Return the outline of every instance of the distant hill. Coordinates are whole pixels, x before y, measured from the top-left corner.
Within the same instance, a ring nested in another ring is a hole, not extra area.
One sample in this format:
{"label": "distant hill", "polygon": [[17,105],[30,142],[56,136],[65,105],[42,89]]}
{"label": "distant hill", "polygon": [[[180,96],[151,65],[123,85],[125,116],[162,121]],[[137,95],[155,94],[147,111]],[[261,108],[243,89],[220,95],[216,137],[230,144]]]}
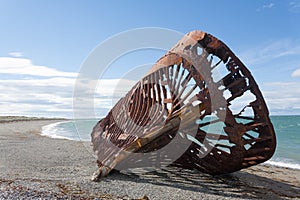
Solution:
{"label": "distant hill", "polygon": [[65,118],[51,118],[39,117],[35,117],[19,116],[0,116],[0,123],[10,122],[23,121],[41,120],[65,120]]}

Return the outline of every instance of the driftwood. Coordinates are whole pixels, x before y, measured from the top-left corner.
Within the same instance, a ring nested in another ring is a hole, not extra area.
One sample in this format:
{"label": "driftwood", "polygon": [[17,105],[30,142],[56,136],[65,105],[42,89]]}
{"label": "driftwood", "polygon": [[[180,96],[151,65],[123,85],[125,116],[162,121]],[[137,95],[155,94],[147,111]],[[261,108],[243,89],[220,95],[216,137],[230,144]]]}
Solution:
{"label": "driftwood", "polygon": [[[93,177],[93,181],[107,175],[113,169],[124,169],[132,167],[158,167],[172,165],[184,168],[192,169],[211,174],[220,174],[232,172],[261,163],[271,158],[275,150],[276,144],[276,138],[267,107],[260,91],[252,75],[245,66],[224,43],[211,35],[200,31],[193,31],[186,35],[153,66],[147,75],[140,80],[123,98],[118,101],[105,118],[99,121],[93,130],[92,135],[93,148],[97,155],[99,168]],[[214,77],[215,72],[222,72],[218,77]]]}

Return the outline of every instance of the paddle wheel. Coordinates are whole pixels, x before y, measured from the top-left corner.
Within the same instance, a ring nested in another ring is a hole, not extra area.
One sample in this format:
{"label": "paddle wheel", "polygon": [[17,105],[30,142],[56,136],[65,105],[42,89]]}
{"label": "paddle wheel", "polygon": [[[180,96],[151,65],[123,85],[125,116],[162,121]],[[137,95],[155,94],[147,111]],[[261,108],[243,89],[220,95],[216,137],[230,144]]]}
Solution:
{"label": "paddle wheel", "polygon": [[93,180],[97,180],[106,175],[113,169],[123,169],[133,167],[158,167],[170,165],[185,168],[192,169],[211,174],[222,174],[232,172],[264,162],[272,157],[276,146],[276,139],[274,131],[266,104],[256,82],[250,72],[245,66],[225,44],[210,34],[199,31],[192,31],[186,35],[158,61],[142,79],[134,85],[125,97],[121,98],[105,117],[97,123],[92,132],[93,149],[97,153],[99,170],[94,174]]}

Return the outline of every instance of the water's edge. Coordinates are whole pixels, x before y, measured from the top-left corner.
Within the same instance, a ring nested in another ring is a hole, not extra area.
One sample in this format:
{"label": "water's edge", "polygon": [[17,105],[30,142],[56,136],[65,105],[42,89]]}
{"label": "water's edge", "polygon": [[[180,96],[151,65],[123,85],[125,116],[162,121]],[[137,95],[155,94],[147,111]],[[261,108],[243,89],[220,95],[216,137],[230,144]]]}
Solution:
{"label": "water's edge", "polygon": [[[57,139],[64,139],[76,141],[90,141],[90,137],[91,129],[92,128],[94,124],[96,124],[98,120],[80,120],[78,121],[65,121],[53,123],[50,124],[42,127],[42,131],[41,135]],[[286,168],[295,169],[300,170],[300,163],[295,162],[289,158],[281,158],[275,157],[273,156],[272,158],[264,163],[265,165],[269,165]],[[83,123],[90,123],[90,130],[86,129],[86,128]],[[68,129],[70,130],[65,130]]]}

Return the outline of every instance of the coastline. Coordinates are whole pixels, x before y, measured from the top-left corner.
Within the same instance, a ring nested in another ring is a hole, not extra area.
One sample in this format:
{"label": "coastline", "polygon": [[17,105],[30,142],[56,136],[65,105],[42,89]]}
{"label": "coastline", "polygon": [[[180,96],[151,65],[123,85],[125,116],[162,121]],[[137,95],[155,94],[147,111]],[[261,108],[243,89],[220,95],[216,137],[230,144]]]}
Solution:
{"label": "coastline", "polygon": [[82,142],[63,139],[55,139],[40,135],[42,127],[48,124],[63,121],[59,119],[49,120],[36,120],[16,121],[0,123],[0,199],[32,198],[53,199],[57,198],[88,199],[148,199],[190,199],[222,199],[281,198],[300,198],[300,170],[296,170],[268,165],[259,165],[230,174],[219,176],[212,176],[192,171],[175,168],[160,169],[149,172],[144,172],[139,174],[130,172],[115,172],[97,183],[90,181],[90,177],[97,168],[96,160],[91,153],[91,147],[88,142]]}
{"label": "coastline", "polygon": [[[90,141],[90,137],[91,127],[92,127],[100,120],[92,119],[81,119],[79,120],[73,120],[61,121],[53,123],[50,124],[42,127],[42,134],[43,136],[47,136],[51,138],[62,139],[66,139],[74,141]],[[295,169],[300,170],[300,164],[297,160],[293,160],[293,158],[289,158],[277,157],[275,151],[275,155],[269,160],[264,163],[264,164],[269,165],[273,165],[279,167]],[[82,127],[87,124],[80,124],[80,123],[85,122],[86,121],[93,122],[86,127],[90,127],[86,129]],[[277,146],[277,152],[279,149],[279,140]],[[74,134],[75,131],[79,131],[79,134]],[[65,125],[65,124],[70,124],[66,126]],[[80,129],[77,128],[80,127]]]}

